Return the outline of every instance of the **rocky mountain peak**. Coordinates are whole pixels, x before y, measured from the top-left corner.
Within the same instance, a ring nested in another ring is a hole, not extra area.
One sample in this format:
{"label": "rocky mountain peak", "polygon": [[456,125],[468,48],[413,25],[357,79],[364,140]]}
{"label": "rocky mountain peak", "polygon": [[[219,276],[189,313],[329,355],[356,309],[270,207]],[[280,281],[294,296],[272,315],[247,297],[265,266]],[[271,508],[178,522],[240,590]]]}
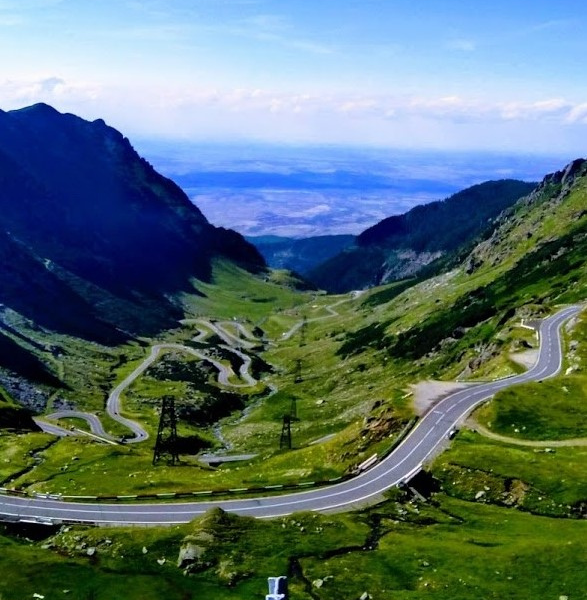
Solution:
{"label": "rocky mountain peak", "polygon": [[[521,258],[525,253],[518,250],[524,246],[528,252],[556,240],[555,230],[571,226],[572,222],[576,222],[586,214],[584,207],[575,200],[565,210],[560,209],[566,205],[576,189],[579,181],[587,175],[587,159],[579,158],[571,162],[562,169],[547,175],[532,193],[522,198],[499,217],[492,235],[477,245],[464,262],[465,272],[471,273],[479,269],[482,265],[497,266],[515,257]],[[557,226],[543,231],[543,226],[546,221],[554,219],[556,214]]]}
{"label": "rocky mountain peak", "polygon": [[569,163],[564,169],[548,175],[544,179],[541,187],[551,184],[559,184],[564,187],[572,185],[577,177],[584,176],[587,172],[587,160],[582,158],[578,158]]}

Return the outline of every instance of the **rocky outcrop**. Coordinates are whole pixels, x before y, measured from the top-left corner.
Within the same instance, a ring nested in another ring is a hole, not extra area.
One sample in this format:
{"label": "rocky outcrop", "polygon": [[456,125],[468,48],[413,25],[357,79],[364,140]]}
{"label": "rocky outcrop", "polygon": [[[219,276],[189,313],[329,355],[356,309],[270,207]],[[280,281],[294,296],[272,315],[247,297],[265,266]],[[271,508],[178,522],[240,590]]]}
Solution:
{"label": "rocky outcrop", "polygon": [[207,569],[214,563],[209,551],[215,540],[213,535],[205,531],[201,531],[196,534],[188,536],[183,540],[179,553],[177,562],[177,566],[187,572],[192,573]]}
{"label": "rocky outcrop", "polygon": [[232,586],[241,579],[250,575],[243,567],[237,550],[226,555],[226,546],[228,542],[237,542],[232,533],[237,529],[235,525],[236,521],[241,518],[227,513],[218,507],[208,511],[203,518],[195,522],[197,530],[183,539],[179,552],[177,563],[178,568],[182,569],[185,575],[193,574],[210,569],[214,569],[216,576],[228,586]]}
{"label": "rocky outcrop", "polygon": [[[496,267],[502,264],[522,245],[530,246],[534,249],[546,243],[552,242],[553,238],[536,236],[545,219],[554,214],[558,207],[565,202],[579,180],[587,175],[587,160],[580,158],[569,163],[564,169],[545,176],[541,183],[528,195],[520,200],[511,208],[503,212],[496,221],[492,234],[476,246],[462,264],[466,274],[472,274],[484,266]],[[580,209],[571,216],[576,223],[587,214],[587,209]],[[566,249],[560,248],[559,252],[564,253]]]}
{"label": "rocky outcrop", "polygon": [[27,409],[5,401],[0,398],[0,430],[10,430],[19,432],[26,431],[40,431],[40,429],[33,420],[31,411]]}
{"label": "rocky outcrop", "polygon": [[587,174],[587,159],[579,158],[571,162],[562,170],[546,176],[537,190],[538,191],[544,187],[553,184],[559,184],[564,187],[572,185],[577,177]]}

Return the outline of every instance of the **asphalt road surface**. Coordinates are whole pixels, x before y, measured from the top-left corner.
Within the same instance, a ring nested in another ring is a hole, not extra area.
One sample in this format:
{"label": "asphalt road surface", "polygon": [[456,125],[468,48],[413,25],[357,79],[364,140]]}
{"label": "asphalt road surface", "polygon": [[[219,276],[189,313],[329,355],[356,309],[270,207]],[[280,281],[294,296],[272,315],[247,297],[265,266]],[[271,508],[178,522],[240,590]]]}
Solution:
{"label": "asphalt road surface", "polygon": [[[249,373],[252,358],[229,345],[221,346],[240,357],[243,362],[239,369],[239,376],[245,383],[233,383],[232,379],[237,377],[232,369],[202,352],[185,345],[168,343],[152,346],[149,356],[112,391],[106,402],[106,411],[110,417],[130,430],[133,434],[125,437],[125,443],[136,443],[146,441],[149,436],[146,430],[138,423],[121,415],[121,394],[159,358],[163,350],[170,349],[190,354],[203,361],[211,363],[218,371],[218,382],[226,387],[239,388],[254,386],[258,383]],[[62,410],[34,420],[43,431],[59,436],[78,435],[85,432],[78,430],[73,431],[49,422],[45,419],[55,420],[73,417],[84,420],[88,423],[92,433],[105,441],[118,439],[106,433],[98,416],[91,413],[72,410]],[[201,321],[214,332],[232,344],[239,343],[239,338],[208,322]],[[239,324],[238,330],[242,332],[246,337],[252,337],[251,333]],[[244,347],[254,346],[249,342],[241,341],[240,345]]]}
{"label": "asphalt road surface", "polygon": [[34,521],[76,521],[101,524],[173,524],[186,522],[215,506],[238,514],[266,518],[281,516],[304,510],[323,512],[348,509],[377,500],[385,490],[409,479],[420,470],[425,462],[442,450],[452,429],[458,424],[478,405],[499,391],[515,384],[544,379],[556,375],[562,367],[562,350],[560,330],[565,321],[578,314],[582,307],[574,306],[562,310],[540,323],[540,350],[538,360],[532,369],[520,375],[471,387],[447,396],[432,408],[397,448],[386,458],[358,476],[345,482],[311,490],[276,496],[226,501],[150,504],[110,504],[72,503],[50,498],[25,498],[0,495],[0,519]]}

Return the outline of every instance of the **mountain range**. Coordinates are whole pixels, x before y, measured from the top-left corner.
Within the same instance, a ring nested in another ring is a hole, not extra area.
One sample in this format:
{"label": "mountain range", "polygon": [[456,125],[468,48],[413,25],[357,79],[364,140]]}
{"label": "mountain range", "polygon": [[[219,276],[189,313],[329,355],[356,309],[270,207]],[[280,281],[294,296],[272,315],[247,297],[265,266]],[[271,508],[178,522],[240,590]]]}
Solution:
{"label": "mountain range", "polygon": [[[587,277],[584,266],[587,253],[587,159],[577,159],[562,170],[546,176],[536,188],[502,213],[493,223],[491,233],[461,254],[459,261],[439,277],[416,279],[390,285],[372,293],[366,301],[368,308],[381,307],[378,316],[368,325],[349,333],[340,351],[342,356],[383,348],[388,356],[411,363],[425,358],[438,361],[436,376],[449,367],[456,374],[469,375],[483,364],[499,355],[501,347],[510,340],[502,331],[506,326],[517,327],[522,317],[542,315],[555,305],[583,302],[587,291]],[[408,302],[402,291],[411,287],[410,294],[420,296],[421,305],[432,301],[433,310],[422,311],[413,305],[417,319],[410,319],[405,305],[403,323],[399,327],[397,312],[400,301]]]}
{"label": "mountain range", "polygon": [[[3,267],[0,277],[0,367],[22,379],[57,386],[61,383],[43,357],[60,349],[44,347],[13,324],[23,318],[31,332],[36,328],[102,344],[117,345],[139,336],[152,336],[174,326],[185,315],[184,294],[201,294],[198,282],[210,282],[213,261],[220,256],[256,274],[265,273],[266,264],[259,251],[236,232],[212,226],[175,183],[159,174],[135,152],[127,138],[100,120],[89,122],[42,104],[20,110],[0,113],[0,257]],[[513,180],[490,181],[467,189],[447,199],[414,208],[407,213],[385,219],[354,238],[339,236],[304,240],[256,239],[266,256],[281,257],[284,267],[292,267],[292,256],[298,256],[293,266],[321,288],[337,292],[369,287],[408,277],[390,296],[434,273],[463,264],[469,274],[497,259],[487,249],[505,227],[517,220],[525,207],[534,207],[538,197],[545,207],[559,186],[565,189],[581,175],[584,163],[576,160],[566,171],[547,177],[541,185]],[[475,294],[487,297],[486,291]]]}

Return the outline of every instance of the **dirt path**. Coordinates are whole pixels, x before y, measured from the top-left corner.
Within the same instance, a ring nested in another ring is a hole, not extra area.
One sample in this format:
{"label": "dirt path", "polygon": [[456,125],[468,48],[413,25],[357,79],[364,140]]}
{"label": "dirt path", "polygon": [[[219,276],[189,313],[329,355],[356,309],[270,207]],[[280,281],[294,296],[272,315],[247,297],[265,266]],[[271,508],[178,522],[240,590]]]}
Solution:
{"label": "dirt path", "polygon": [[529,447],[543,448],[566,447],[587,446],[587,438],[583,438],[563,440],[539,440],[541,441],[525,440],[501,435],[491,431],[481,424],[473,417],[469,417],[466,423],[467,427],[479,433],[484,436],[494,440],[510,444]]}
{"label": "dirt path", "polygon": [[353,291],[349,298],[344,298],[332,304],[324,306],[323,308],[328,314],[323,316],[304,319],[299,321],[289,330],[281,335],[281,341],[289,340],[297,331],[301,329],[304,324],[315,322],[339,316],[341,315],[334,308],[344,303],[349,302],[359,297],[362,293],[361,291]]}

